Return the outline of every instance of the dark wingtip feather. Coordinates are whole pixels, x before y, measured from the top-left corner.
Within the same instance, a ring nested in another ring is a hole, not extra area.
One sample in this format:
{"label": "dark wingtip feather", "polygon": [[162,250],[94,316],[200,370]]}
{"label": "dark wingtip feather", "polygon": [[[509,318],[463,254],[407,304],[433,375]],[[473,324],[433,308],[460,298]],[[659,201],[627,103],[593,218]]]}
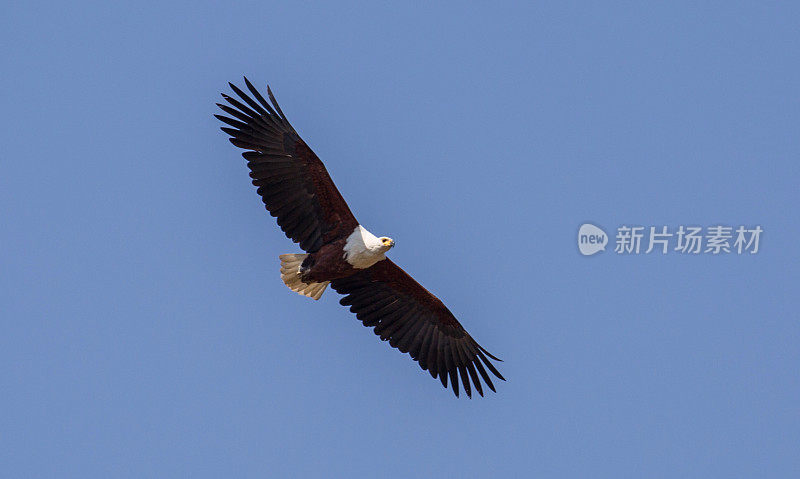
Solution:
{"label": "dark wingtip feather", "polygon": [[275,109],[279,114],[282,119],[287,122],[289,122],[288,121],[285,116],[275,98],[268,84],[267,89],[268,95],[270,99],[273,104]]}
{"label": "dark wingtip feather", "polygon": [[478,344],[478,348],[489,357],[494,360],[501,362],[503,362],[503,360],[496,357],[490,353],[485,349],[479,345]]}
{"label": "dark wingtip feather", "polygon": [[467,370],[474,386],[476,391],[483,397],[482,387],[480,381],[473,364],[473,360],[478,358],[470,358],[466,350],[466,346],[463,344],[459,344],[458,350],[461,358],[462,364]]}
{"label": "dark wingtip feather", "polygon": [[474,366],[472,362],[469,362],[467,365],[468,371],[473,382],[475,389],[482,398],[484,395],[481,383],[477,373]]}
{"label": "dark wingtip feather", "polygon": [[213,116],[224,123],[237,128],[241,128],[243,126],[247,126],[243,123],[237,121],[219,114],[214,114]]}
{"label": "dark wingtip feather", "polygon": [[453,390],[456,397],[459,397],[459,386],[458,379],[457,370],[454,365],[448,372],[450,376],[451,387]]}
{"label": "dark wingtip feather", "polygon": [[484,381],[490,389],[494,392],[496,391],[489,375],[486,371],[481,362],[481,360],[476,358],[474,364]]}
{"label": "dark wingtip feather", "polygon": [[[244,77],[244,83],[247,88],[264,108],[268,111],[270,115],[278,116],[272,108],[267,100],[264,99],[264,98],[247,78],[248,77]],[[284,116],[284,120],[286,119]]]}
{"label": "dark wingtip feather", "polygon": [[471,394],[471,387],[467,372],[463,365],[458,366],[458,371],[461,378],[461,382],[465,392],[466,392],[467,396],[471,399],[472,395]]}
{"label": "dark wingtip feather", "polygon": [[495,367],[491,363],[482,352],[479,351],[478,355],[480,358],[493,374],[497,377],[505,381],[505,379]]}
{"label": "dark wingtip feather", "polygon": [[257,91],[253,84],[246,78],[248,77],[243,77],[246,87],[252,92],[253,92]]}

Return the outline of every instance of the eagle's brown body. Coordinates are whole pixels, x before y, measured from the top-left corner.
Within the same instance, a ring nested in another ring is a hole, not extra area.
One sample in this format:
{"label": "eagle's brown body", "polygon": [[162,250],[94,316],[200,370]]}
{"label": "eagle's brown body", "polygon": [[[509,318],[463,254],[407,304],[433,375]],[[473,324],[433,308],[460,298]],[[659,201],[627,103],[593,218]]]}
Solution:
{"label": "eagle's brown body", "polygon": [[360,271],[345,260],[343,252],[345,247],[346,239],[341,238],[329,243],[325,244],[317,251],[308,255],[301,265],[300,274],[301,279],[307,283],[319,283],[338,279],[354,275]]}

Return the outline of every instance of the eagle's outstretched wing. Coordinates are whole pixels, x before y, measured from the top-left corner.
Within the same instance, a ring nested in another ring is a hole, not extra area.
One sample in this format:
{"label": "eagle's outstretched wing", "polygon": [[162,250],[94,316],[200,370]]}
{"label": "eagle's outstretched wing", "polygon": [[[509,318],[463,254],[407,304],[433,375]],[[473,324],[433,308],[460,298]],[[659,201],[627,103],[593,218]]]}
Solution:
{"label": "eagle's outstretched wing", "polygon": [[247,160],[253,182],[267,209],[288,237],[299,244],[302,249],[311,253],[317,251],[325,242],[353,231],[358,223],[330,177],[322,162],[300,137],[289,123],[268,87],[267,91],[272,104],[268,103],[245,77],[245,84],[255,100],[234,85],[228,84],[243,103],[229,95],[221,95],[230,105],[216,104],[231,117],[216,115],[214,116],[231,127],[222,127],[223,131],[231,136],[230,140],[235,146],[248,150],[241,155]]}
{"label": "eagle's outstretched wing", "polygon": [[470,379],[479,394],[484,395],[478,373],[490,389],[496,391],[486,368],[498,378],[505,380],[488,358],[499,360],[479,345],[466,331],[441,301],[390,260],[386,259],[352,276],[332,281],[331,287],[346,296],[339,302],[352,310],[365,326],[374,327],[374,333],[402,352],[407,353],[435,378],[439,377],[444,387],[448,385],[448,376],[455,395],[459,394],[458,379],[459,375],[465,392],[471,397]]}

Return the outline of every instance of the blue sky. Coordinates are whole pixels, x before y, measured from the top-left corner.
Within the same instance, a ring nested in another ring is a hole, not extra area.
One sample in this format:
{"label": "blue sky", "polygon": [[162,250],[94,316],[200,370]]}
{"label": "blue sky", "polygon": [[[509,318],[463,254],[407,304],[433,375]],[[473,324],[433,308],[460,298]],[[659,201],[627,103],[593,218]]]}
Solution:
{"label": "blue sky", "polygon": [[[0,17],[2,126],[0,205],[4,226],[0,231],[0,463],[7,477],[453,477],[797,477],[800,472],[800,329],[797,294],[800,86],[800,8],[794,2],[614,2],[540,2],[502,6],[478,3],[379,5],[374,2],[340,4],[164,2],[15,2]],[[457,399],[412,362],[362,327],[329,290],[318,303],[289,292],[279,279],[278,254],[300,251],[281,234],[250,185],[245,164],[213,118],[220,92],[244,74],[262,88],[268,81],[292,124],[323,160],[362,225],[398,240],[391,257],[443,300],[482,345],[505,360],[500,369],[509,380],[485,398]],[[588,221],[613,234],[619,225],[760,225],[764,232],[756,255],[617,255],[612,248],[590,258],[578,254],[576,230]]]}

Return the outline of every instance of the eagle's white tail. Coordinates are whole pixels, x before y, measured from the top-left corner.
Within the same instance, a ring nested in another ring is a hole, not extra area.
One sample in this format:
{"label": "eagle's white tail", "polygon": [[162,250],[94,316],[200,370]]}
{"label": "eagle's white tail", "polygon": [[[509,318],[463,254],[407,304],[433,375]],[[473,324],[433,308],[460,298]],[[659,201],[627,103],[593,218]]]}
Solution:
{"label": "eagle's white tail", "polygon": [[283,254],[279,256],[281,263],[281,277],[284,283],[293,291],[316,300],[320,298],[330,281],[326,281],[321,283],[304,283],[300,277],[300,268],[303,261],[309,255],[305,254]]}

